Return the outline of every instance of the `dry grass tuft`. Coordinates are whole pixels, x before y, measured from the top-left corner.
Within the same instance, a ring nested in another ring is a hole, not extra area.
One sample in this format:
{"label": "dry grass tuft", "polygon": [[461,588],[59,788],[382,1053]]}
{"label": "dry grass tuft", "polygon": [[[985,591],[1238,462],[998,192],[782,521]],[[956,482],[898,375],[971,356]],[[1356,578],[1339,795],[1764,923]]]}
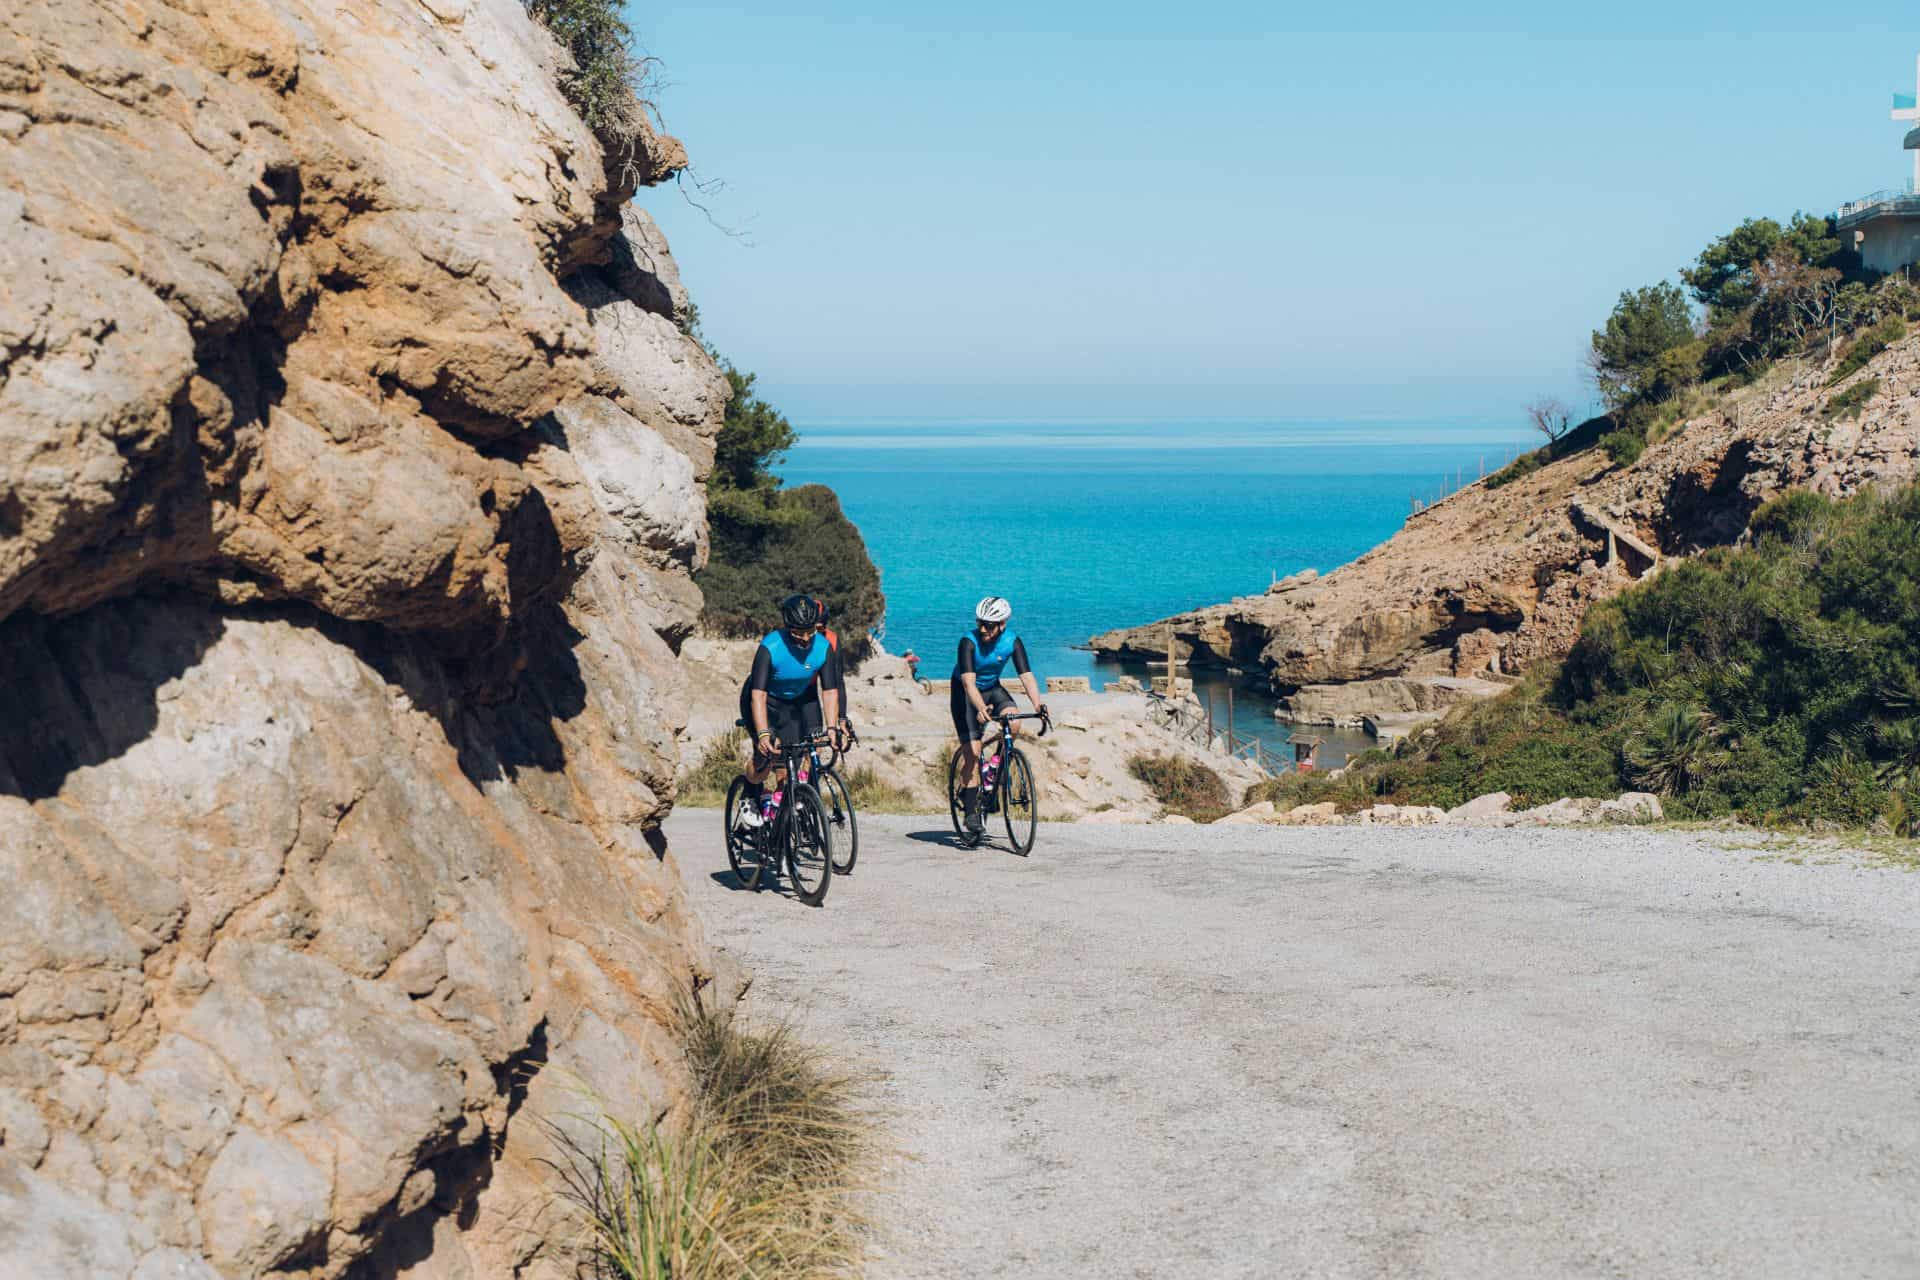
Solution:
{"label": "dry grass tuft", "polygon": [[734,729],[710,742],[698,763],[679,781],[677,804],[689,807],[720,807],[733,780],[743,770],[745,735],[740,729]]}
{"label": "dry grass tuft", "polygon": [[681,1001],[679,1029],[695,1085],[695,1102],[684,1122],[634,1126],[600,1113],[590,1123],[594,1141],[562,1140],[561,1199],[576,1225],[572,1254],[580,1275],[595,1280],[808,1280],[857,1274],[870,1229],[862,1211],[868,1169],[877,1158],[873,1118],[860,1101],[861,1080],[800,1039],[787,1023],[751,1028],[732,1010],[710,1010],[690,996]]}
{"label": "dry grass tuft", "polygon": [[1232,811],[1228,789],[1220,775],[1210,767],[1176,755],[1139,755],[1129,759],[1129,772],[1146,785],[1155,798],[1168,812],[1182,815],[1198,822],[1212,822]]}

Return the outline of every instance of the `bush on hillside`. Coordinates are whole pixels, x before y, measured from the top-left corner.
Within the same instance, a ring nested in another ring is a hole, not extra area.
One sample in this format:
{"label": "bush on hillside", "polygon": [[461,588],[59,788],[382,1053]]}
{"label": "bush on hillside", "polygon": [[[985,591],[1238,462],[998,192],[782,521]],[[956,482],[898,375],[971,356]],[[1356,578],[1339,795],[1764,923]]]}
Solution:
{"label": "bush on hillside", "polygon": [[1829,378],[1829,385],[1837,384],[1862,368],[1873,358],[1883,352],[1893,343],[1907,337],[1907,327],[1901,315],[1891,315],[1864,331],[1847,350]]}
{"label": "bush on hillside", "polygon": [[561,93],[621,163],[630,163],[634,150],[645,133],[653,60],[636,53],[634,34],[623,18],[620,0],[522,0],[529,15],[546,27],[572,58],[573,66],[559,74]]}
{"label": "bush on hillside", "polygon": [[1609,433],[1602,437],[1599,443],[1614,463],[1621,466],[1630,466],[1641,457],[1647,445],[1647,438],[1643,432],[1628,428],[1623,428]]}
{"label": "bush on hillside", "polygon": [[1920,489],[1893,495],[1863,494],[1839,503],[1804,491],[1788,495],[1755,513],[1749,548],[1712,550],[1592,608],[1566,661],[1490,701],[1462,707],[1392,760],[1356,763],[1341,785],[1359,785],[1384,802],[1452,805],[1488,791],[1507,790],[1521,805],[1636,788],[1663,791],[1674,817],[1739,816],[1758,823],[1817,822],[1862,826],[1884,818],[1904,833],[1920,819]]}
{"label": "bush on hillside", "polygon": [[1859,416],[1867,405],[1879,392],[1881,384],[1877,377],[1864,379],[1844,391],[1831,396],[1823,410],[1823,416],[1836,421],[1845,421]]}
{"label": "bush on hillside", "polygon": [[1212,822],[1232,811],[1226,784],[1216,771],[1209,767],[1175,755],[1139,755],[1129,759],[1129,773],[1146,785],[1158,803],[1169,812],[1185,816],[1197,822]]}

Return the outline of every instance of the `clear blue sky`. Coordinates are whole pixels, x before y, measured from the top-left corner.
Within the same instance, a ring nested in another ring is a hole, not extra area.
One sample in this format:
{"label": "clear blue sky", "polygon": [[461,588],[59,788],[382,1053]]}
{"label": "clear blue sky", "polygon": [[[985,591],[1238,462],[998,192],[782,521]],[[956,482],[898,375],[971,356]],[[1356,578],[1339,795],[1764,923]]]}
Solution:
{"label": "clear blue sky", "polygon": [[725,184],[705,200],[718,222],[747,230],[751,244],[721,233],[671,188],[641,195],[668,233],[710,335],[792,417],[1425,417],[1516,421],[1521,402],[1546,390],[1586,403],[1578,358],[1619,291],[1667,276],[1744,215],[1820,211],[1908,176],[1889,94],[1912,90],[1920,24],[1910,3],[1867,0],[1838,9],[1796,1],[1621,0],[1601,6],[1502,3],[1314,5],[1213,0],[1154,5],[1076,0],[925,6],[870,0],[657,2],[628,9],[647,49],[664,61],[661,108],[704,179]]}

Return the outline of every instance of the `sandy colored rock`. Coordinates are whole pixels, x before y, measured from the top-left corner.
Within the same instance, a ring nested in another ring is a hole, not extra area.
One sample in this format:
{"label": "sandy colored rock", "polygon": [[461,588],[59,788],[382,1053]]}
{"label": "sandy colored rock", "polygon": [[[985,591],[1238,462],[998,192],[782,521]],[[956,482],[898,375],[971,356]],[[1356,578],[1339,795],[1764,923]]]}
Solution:
{"label": "sandy colored rock", "polygon": [[700,609],[691,574],[706,557],[704,480],[728,385],[685,328],[690,305],[658,229],[626,199],[686,160],[672,139],[643,135],[632,165],[612,164],[554,85],[563,54],[516,0],[88,4],[27,0],[0,21],[0,583],[0,967],[0,1275],[208,1280],[217,1275],[474,1277],[525,1274],[542,1238],[525,1220],[554,1178],[541,1120],[574,1111],[587,1088],[641,1126],[685,1103],[689,1082],[668,1019],[678,985],[737,999],[748,978],[713,962],[659,827],[671,804],[689,687],[674,650]]}
{"label": "sandy colored rock", "polygon": [[1505,792],[1494,792],[1479,796],[1447,811],[1448,820],[1457,823],[1470,824],[1490,822],[1508,815],[1511,807],[1511,796]]}

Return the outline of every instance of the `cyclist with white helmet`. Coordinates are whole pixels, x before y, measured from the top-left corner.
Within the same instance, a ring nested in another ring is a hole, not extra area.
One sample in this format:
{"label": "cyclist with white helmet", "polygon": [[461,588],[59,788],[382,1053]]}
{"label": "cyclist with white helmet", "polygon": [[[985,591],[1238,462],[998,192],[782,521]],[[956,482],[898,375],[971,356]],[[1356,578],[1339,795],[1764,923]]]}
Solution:
{"label": "cyclist with white helmet", "polygon": [[[980,804],[979,763],[985,725],[1016,705],[1003,680],[1006,668],[1011,663],[1035,712],[1047,713],[1021,639],[1008,628],[1012,608],[1006,599],[989,595],[976,605],[976,627],[961,638],[951,682],[950,706],[963,757],[958,781],[968,830],[977,834],[985,829]],[[1017,724],[1008,723],[1005,730],[1017,733]]]}

